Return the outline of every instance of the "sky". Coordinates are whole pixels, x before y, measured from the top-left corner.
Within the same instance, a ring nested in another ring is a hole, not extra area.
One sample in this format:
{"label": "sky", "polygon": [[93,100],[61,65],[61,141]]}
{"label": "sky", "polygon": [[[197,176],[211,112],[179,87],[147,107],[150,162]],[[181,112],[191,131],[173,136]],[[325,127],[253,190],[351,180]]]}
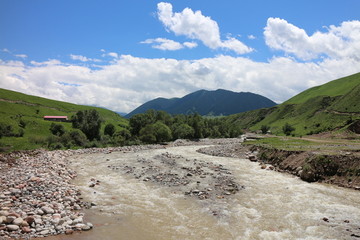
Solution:
{"label": "sky", "polygon": [[158,97],[180,97],[201,89],[211,90],[222,89],[238,92],[251,92],[262,95],[280,103],[311,87],[323,84],[329,81],[360,72],[360,0],[223,0],[181,0],[165,1],[143,0],[0,0],[0,87],[32,95],[79,104],[100,106],[119,112],[127,113],[144,103]]}

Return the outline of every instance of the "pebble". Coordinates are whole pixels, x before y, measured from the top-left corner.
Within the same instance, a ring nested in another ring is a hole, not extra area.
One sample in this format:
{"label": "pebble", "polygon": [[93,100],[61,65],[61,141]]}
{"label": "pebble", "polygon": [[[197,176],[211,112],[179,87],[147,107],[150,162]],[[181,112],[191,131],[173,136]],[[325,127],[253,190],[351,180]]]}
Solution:
{"label": "pebble", "polygon": [[[91,223],[84,224],[81,209],[93,206],[94,204],[83,202],[80,197],[80,191],[69,182],[76,177],[76,172],[67,167],[68,163],[67,158],[75,155],[99,153],[124,152],[164,148],[164,146],[156,145],[141,145],[137,146],[132,146],[105,148],[93,148],[73,150],[58,150],[54,151],[38,150],[15,152],[7,154],[0,154],[0,240],[6,235],[5,239],[26,239],[44,236],[62,234],[72,234],[75,224],[83,224],[81,228],[76,230],[88,231],[94,227]],[[100,184],[100,181],[93,179],[89,184],[93,187]],[[11,166],[7,163],[11,161]]]}
{"label": "pebble", "polygon": [[20,227],[18,225],[14,225],[10,224],[8,225],[7,226],[7,230],[10,231],[15,231],[19,230]]}

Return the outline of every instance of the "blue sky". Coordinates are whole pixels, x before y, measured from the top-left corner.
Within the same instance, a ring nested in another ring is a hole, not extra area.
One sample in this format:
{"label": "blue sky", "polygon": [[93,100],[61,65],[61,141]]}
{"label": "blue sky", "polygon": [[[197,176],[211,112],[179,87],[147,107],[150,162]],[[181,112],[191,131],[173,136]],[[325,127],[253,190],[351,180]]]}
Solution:
{"label": "blue sky", "polygon": [[35,95],[76,103],[102,106],[117,111],[128,112],[143,103],[156,97],[179,97],[196,90],[222,88],[234,91],[251,91],[281,102],[307,88],[360,71],[360,14],[360,0],[277,1],[231,0],[220,1],[206,0],[153,1],[146,0],[118,1],[68,0],[0,0],[0,87]]}

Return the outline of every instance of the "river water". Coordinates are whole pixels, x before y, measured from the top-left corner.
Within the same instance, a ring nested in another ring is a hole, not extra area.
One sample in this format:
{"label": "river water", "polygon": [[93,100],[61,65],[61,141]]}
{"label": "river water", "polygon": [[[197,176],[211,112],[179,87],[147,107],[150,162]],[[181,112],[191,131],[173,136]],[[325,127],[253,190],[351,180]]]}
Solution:
{"label": "river water", "polygon": [[[79,173],[74,183],[81,189],[84,200],[92,202],[98,205],[86,211],[88,221],[92,222],[96,227],[91,231],[71,236],[71,239],[125,239],[129,240],[174,239],[360,239],[360,192],[328,185],[315,183],[309,184],[291,175],[263,169],[258,164],[245,159],[208,156],[195,151],[202,146],[186,146],[136,152],[121,153],[81,155],[73,157],[70,165]],[[132,165],[140,158],[147,158],[167,152],[190,159],[196,159],[217,164],[221,164],[231,171],[236,182],[244,188],[229,197],[212,201],[188,197],[182,192],[172,188],[137,179],[120,171],[115,171],[108,166]],[[101,183],[93,187],[88,187],[92,177]],[[212,214],[215,208],[220,214],[216,215]],[[69,239],[68,235],[57,239]]]}

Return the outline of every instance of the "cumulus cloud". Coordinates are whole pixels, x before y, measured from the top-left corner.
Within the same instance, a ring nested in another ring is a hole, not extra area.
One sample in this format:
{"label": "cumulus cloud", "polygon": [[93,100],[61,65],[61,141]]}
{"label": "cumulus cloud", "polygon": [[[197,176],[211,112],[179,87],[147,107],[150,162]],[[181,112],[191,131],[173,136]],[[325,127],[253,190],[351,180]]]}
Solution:
{"label": "cumulus cloud", "polygon": [[183,45],[186,46],[186,47],[191,49],[196,47],[199,45],[195,42],[184,42]]}
{"label": "cumulus cloud", "polygon": [[231,50],[239,54],[246,54],[254,50],[240,41],[234,38],[229,38],[226,40],[221,40],[219,27],[216,21],[212,20],[210,17],[202,15],[201,11],[194,11],[190,8],[186,8],[181,12],[174,12],[171,4],[169,3],[161,2],[157,4],[158,10],[158,16],[159,20],[163,23],[167,30],[175,33],[175,35],[182,35],[192,39],[200,40],[204,45],[212,49],[216,49],[221,48]]}
{"label": "cumulus cloud", "polygon": [[84,57],[86,56],[78,55],[70,54],[70,58],[73,60],[77,60],[83,62],[99,62],[102,60],[92,58]]}
{"label": "cumulus cloud", "polygon": [[32,62],[32,64],[26,64],[20,61],[0,61],[0,87],[35,95],[79,104],[96,105],[122,112],[129,112],[145,102],[158,97],[180,97],[191,92],[201,89],[207,89],[211,90],[221,88],[239,92],[246,91],[261,94],[277,102],[281,102],[310,87],[360,71],[360,62],[352,58],[332,59],[328,58],[321,62],[314,63],[310,62],[299,63],[292,58],[284,57],[273,58],[267,62],[256,62],[248,58],[225,56],[221,55],[214,58],[206,58],[195,60],[157,59],[140,58],[129,55],[121,55],[115,60],[94,70],[87,66],[81,66],[61,62],[57,60],[51,60],[44,62]]}
{"label": "cumulus cloud", "polygon": [[168,50],[172,51],[182,49],[185,47],[189,48],[193,48],[197,46],[197,44],[193,42],[184,42],[183,44],[169,39],[161,38],[158,38],[154,39],[148,39],[144,41],[140,42],[141,43],[146,44],[150,44],[154,48],[162,50]]}
{"label": "cumulus cloud", "polygon": [[349,21],[343,22],[338,26],[331,25],[330,27],[326,28],[325,32],[318,31],[311,35],[308,35],[305,30],[298,27],[290,23],[283,19],[277,18],[269,18],[264,33],[266,44],[270,47],[277,50],[281,50],[287,53],[293,54],[300,59],[307,60],[315,59],[322,55],[332,58],[341,58],[348,57],[360,60],[360,21]]}

